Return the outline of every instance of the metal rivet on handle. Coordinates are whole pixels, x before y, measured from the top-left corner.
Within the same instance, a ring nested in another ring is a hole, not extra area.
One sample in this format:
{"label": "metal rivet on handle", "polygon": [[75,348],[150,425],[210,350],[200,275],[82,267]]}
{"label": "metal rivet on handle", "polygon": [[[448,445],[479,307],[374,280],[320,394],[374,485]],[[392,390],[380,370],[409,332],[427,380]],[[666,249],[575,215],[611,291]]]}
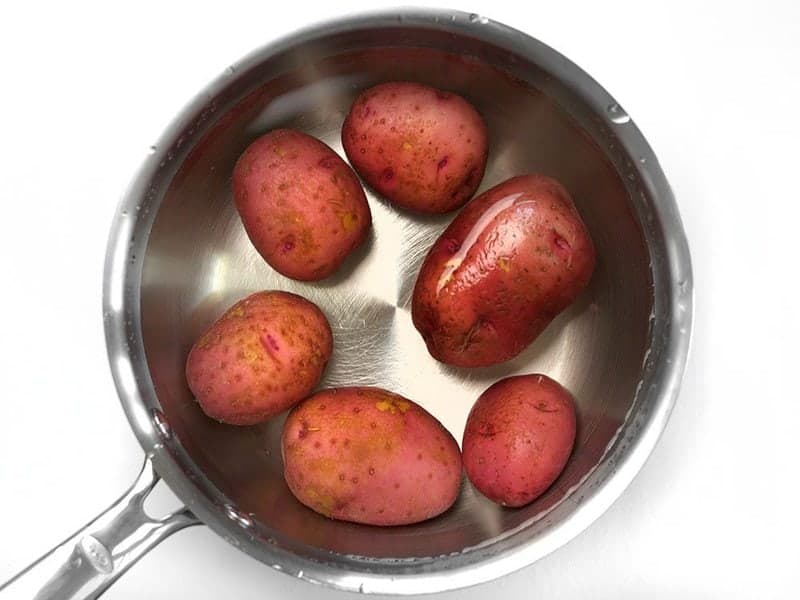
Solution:
{"label": "metal rivet on handle", "polygon": [[79,546],[82,553],[96,571],[107,574],[113,570],[113,565],[110,552],[104,545],[91,535],[87,535],[80,540]]}

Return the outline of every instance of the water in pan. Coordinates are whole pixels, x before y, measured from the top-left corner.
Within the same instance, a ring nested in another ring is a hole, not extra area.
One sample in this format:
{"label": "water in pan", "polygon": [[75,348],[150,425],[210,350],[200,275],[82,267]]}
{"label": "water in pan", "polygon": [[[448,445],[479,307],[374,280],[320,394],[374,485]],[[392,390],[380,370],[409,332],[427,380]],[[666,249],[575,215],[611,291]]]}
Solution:
{"label": "water in pan", "polygon": [[[200,469],[243,513],[249,513],[273,538],[349,554],[402,558],[448,554],[501,535],[552,506],[595,465],[631,406],[645,349],[650,301],[647,251],[630,210],[624,185],[601,151],[547,96],[481,64],[432,50],[391,50],[377,60],[374,53],[354,53],[304,65],[269,80],[224,114],[189,153],[165,193],[148,243],[142,278],[142,314],[145,349],[158,398],[176,436]],[[374,225],[371,237],[332,278],[316,283],[299,283],[280,276],[265,264],[249,243],[231,201],[229,178],[238,154],[259,134],[276,127],[296,127],[320,138],[341,154],[340,125],[357,91],[373,83],[393,79],[415,79],[459,92],[474,102],[490,126],[490,157],[481,191],[517,173],[540,172],[559,178],[572,193],[597,245],[598,263],[590,288],[520,356],[505,364],[483,369],[455,369],[432,360],[410,320],[409,300],[419,266],[431,243],[454,216],[422,217],[399,211],[368,190]],[[282,480],[279,441],[282,417],[262,426],[241,428],[220,425],[206,418],[192,400],[182,375],[186,354],[197,336],[227,307],[249,293],[266,288],[296,291],[319,305],[328,316],[334,331],[335,353],[321,386],[378,385],[405,395],[427,408],[460,440],[467,414],[476,397],[495,380],[516,373],[545,372],[572,390],[579,408],[579,441],[565,474],[545,496],[525,509],[500,509],[474,492],[466,481],[457,505],[444,516],[419,525],[381,530],[327,520],[295,502]]]}

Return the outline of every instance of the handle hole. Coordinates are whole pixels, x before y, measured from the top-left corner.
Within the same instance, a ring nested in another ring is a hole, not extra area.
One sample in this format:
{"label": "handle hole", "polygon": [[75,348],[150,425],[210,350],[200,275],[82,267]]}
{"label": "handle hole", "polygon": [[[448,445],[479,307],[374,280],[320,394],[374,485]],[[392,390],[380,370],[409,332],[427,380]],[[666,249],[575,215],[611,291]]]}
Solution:
{"label": "handle hole", "polygon": [[184,505],[166,484],[161,479],[146,498],[143,504],[143,509],[148,517],[155,520],[159,520],[184,507]]}

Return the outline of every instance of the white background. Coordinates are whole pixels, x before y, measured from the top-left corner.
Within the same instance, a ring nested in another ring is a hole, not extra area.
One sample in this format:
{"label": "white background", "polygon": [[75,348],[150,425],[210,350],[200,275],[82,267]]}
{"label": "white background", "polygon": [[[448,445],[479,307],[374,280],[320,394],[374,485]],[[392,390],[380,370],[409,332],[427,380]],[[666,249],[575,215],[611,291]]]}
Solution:
{"label": "white background", "polygon": [[[609,598],[796,598],[800,584],[798,465],[800,322],[798,311],[800,168],[800,2],[781,2],[520,2],[521,9],[497,0],[463,3],[459,9],[481,13],[526,31],[564,53],[604,85],[629,112],[657,152],[677,196],[693,254],[696,289],[696,321],[692,354],[680,399],[662,439],[646,466],[620,500],[583,535],[537,564],[495,582],[435,598]],[[210,80],[251,49],[315,20],[380,6],[377,2],[243,2],[229,0],[180,6],[139,0],[121,8],[83,2],[6,4],[0,19],[0,390],[3,411],[0,444],[0,582],[8,578],[113,501],[132,482],[142,456],[118,403],[106,362],[100,303],[106,237],[117,201],[149,147],[178,110]],[[301,598],[344,599],[354,596],[313,587],[282,575],[246,556],[201,526],[174,535],[142,560],[105,595],[109,599]]]}

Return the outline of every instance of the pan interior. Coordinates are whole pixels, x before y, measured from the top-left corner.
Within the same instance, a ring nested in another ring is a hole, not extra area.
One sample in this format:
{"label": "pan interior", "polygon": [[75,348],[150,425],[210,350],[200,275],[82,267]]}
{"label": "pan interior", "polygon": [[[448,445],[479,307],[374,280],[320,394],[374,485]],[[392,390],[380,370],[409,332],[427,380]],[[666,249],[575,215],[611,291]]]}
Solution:
{"label": "pan interior", "polygon": [[[445,555],[483,544],[529,522],[561,502],[599,461],[632,406],[647,346],[652,296],[648,252],[625,185],[605,151],[587,131],[588,118],[579,125],[574,109],[565,110],[534,65],[525,81],[485,61],[454,53],[452,39],[420,46],[352,42],[338,52],[330,40],[283,55],[280,64],[266,62],[245,75],[249,82],[183,154],[173,177],[163,186],[143,262],[141,286],[141,318],[144,349],[159,403],[193,469],[205,476],[240,512],[251,514],[259,536],[301,547],[378,559],[415,559]],[[352,101],[363,88],[387,80],[414,80],[459,93],[475,105],[486,120],[490,134],[489,162],[479,193],[513,175],[536,172],[556,177],[570,190],[597,246],[598,262],[590,287],[520,357],[492,368],[467,370],[447,367],[432,359],[411,322],[409,301],[417,270],[432,242],[454,216],[422,217],[398,211],[367,189],[375,226],[371,237],[334,276],[320,283],[299,283],[277,274],[259,257],[246,236],[231,199],[230,176],[237,157],[258,135],[277,127],[294,127],[321,139],[343,156],[339,129]],[[266,289],[294,291],[317,303],[328,316],[334,332],[335,353],[320,386],[379,385],[411,398],[431,412],[460,440],[468,411],[479,394],[497,379],[514,374],[542,372],[561,382],[575,397],[580,419],[576,446],[566,471],[545,495],[522,509],[504,509],[485,499],[465,480],[459,500],[448,513],[420,525],[378,528],[328,520],[297,503],[283,481],[279,439],[284,415],[262,426],[236,427],[222,425],[205,417],[191,397],[184,378],[184,364],[192,343],[226,308],[249,293]],[[517,74],[526,67],[517,61]]]}

